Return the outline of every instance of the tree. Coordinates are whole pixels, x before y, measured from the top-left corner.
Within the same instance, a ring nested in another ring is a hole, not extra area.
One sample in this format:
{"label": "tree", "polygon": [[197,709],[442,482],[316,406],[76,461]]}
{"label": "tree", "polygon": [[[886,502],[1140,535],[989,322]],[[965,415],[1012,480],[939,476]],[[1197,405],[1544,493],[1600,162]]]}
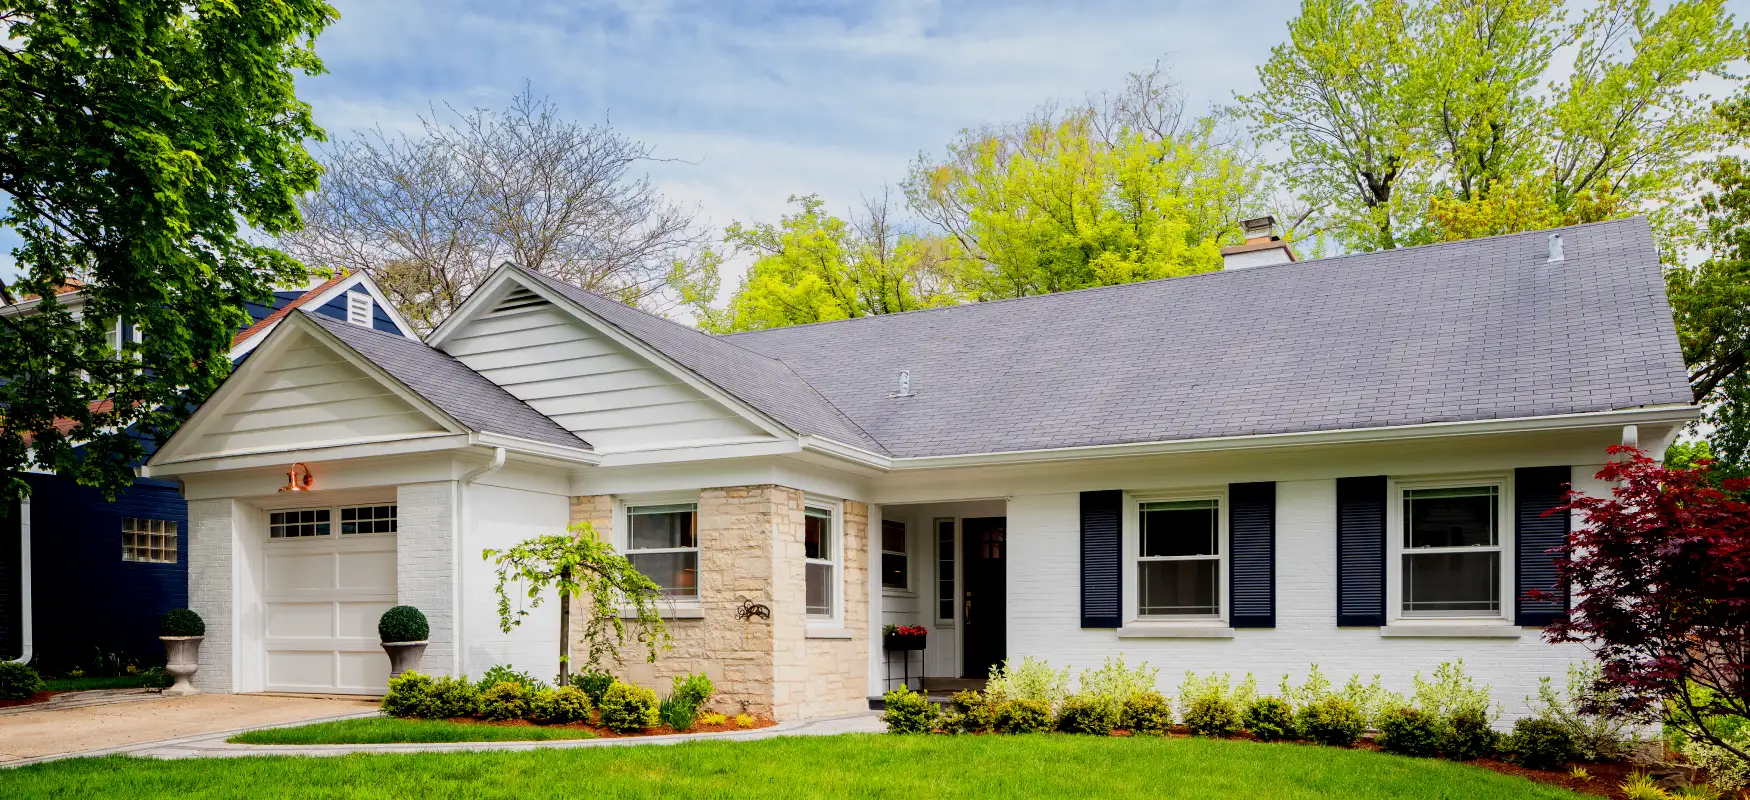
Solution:
{"label": "tree", "polygon": [[[1666,725],[1750,762],[1744,743],[1721,732],[1750,722],[1750,503],[1743,502],[1750,480],[1730,479],[1714,485],[1705,462],[1693,469],[1667,468],[1633,448],[1617,446],[1610,449],[1614,458],[1596,477],[1615,484],[1610,499],[1571,494],[1566,505],[1548,513],[1580,513],[1583,523],[1568,539],[1569,558],[1558,562],[1560,579],[1574,600],[1573,614],[1545,629],[1548,641],[1584,643],[1601,664],[1600,695],[1614,698],[1608,711],[1653,720],[1663,716]],[[1720,718],[1735,719],[1738,725],[1719,726]]]}
{"label": "tree", "polygon": [[[279,235],[300,224],[294,198],[315,186],[320,170],[303,145],[324,135],[294,91],[294,74],[322,72],[312,41],[337,15],[321,0],[186,4],[122,0],[88,3],[13,0],[0,10],[0,162],[0,222],[22,241],[12,252],[20,276],[0,291],[6,303],[41,298],[34,314],[0,314],[0,483],[8,501],[29,493],[19,472],[32,467],[55,471],[112,495],[129,485],[145,439],[164,438],[228,375],[231,338],[249,320],[242,303],[268,299],[274,286],[306,279],[304,266],[275,249],[253,243],[243,228]],[[121,342],[118,354],[106,337],[119,318],[146,332],[143,342]],[[85,309],[77,319],[55,295],[79,281]]]}
{"label": "tree", "polygon": [[957,300],[943,273],[944,249],[942,241],[901,232],[886,193],[865,201],[863,211],[848,221],[827,214],[818,196],[790,196],[797,213],[783,216],[777,225],[732,223],[723,238],[735,253],[755,256],[726,309],[709,307],[716,293],[716,283],[683,284],[682,293],[695,307],[696,324],[703,330],[725,333],[900,312],[951,304]]}
{"label": "tree", "polygon": [[[628,633],[622,610],[634,612],[635,641],[648,649],[647,659],[654,662],[661,649],[666,648],[669,637],[655,606],[662,597],[661,589],[597,536],[590,523],[572,524],[569,535],[545,535],[526,540],[506,550],[484,549],[482,558],[493,561],[498,576],[495,586],[502,632],[509,633],[533,609],[541,605],[545,591],[556,591],[560,602],[559,683],[565,685],[569,677],[572,599],[585,594],[590,599],[583,635],[588,646],[587,667],[597,667],[605,655],[620,661],[619,649]],[[528,604],[514,607],[506,588],[512,579],[522,584]]]}
{"label": "tree", "polygon": [[341,140],[325,154],[327,172],[320,189],[300,201],[307,225],[280,240],[287,251],[314,265],[368,272],[416,328],[429,331],[447,317],[498,265],[507,260],[589,290],[656,310],[674,299],[665,291],[671,270],[684,280],[698,270],[694,248],[703,241],[690,212],[663,197],[636,168],[652,159],[649,146],[623,136],[605,123],[586,126],[562,118],[554,104],[525,90],[500,111],[475,110],[441,122],[436,113],[421,119],[422,135],[391,137],[378,130]]}
{"label": "tree", "polygon": [[1238,220],[1262,204],[1263,177],[1244,150],[1235,147],[1214,118],[1183,119],[1183,94],[1158,67],[1129,77],[1125,91],[1063,110],[1049,104],[1018,124],[963,131],[940,162],[919,157],[904,186],[913,209],[948,235],[954,284],[971,300],[1017,297],[1210,271],[1219,267],[1222,241],[1238,238]]}
{"label": "tree", "polygon": [[[1724,10],[1724,0],[1683,0],[1655,13],[1647,0],[1606,0],[1570,21],[1566,5],[1556,0],[1305,0],[1286,41],[1258,71],[1263,90],[1238,99],[1258,138],[1286,146],[1283,178],[1310,204],[1322,210],[1326,226],[1351,250],[1376,250],[1650,212],[1661,229],[1673,222],[1662,210],[1686,188],[1686,165],[1717,144],[1717,126],[1695,81],[1702,76],[1730,77],[1726,67],[1745,56],[1747,34]],[[1574,60],[1557,64],[1557,56],[1568,51]]]}

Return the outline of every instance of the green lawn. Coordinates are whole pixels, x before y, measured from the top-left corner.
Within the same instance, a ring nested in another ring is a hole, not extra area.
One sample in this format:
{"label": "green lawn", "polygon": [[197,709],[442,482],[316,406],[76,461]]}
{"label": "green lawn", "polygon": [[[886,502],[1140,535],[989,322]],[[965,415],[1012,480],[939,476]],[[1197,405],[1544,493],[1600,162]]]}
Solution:
{"label": "green lawn", "polygon": [[1168,797],[1194,800],[1334,798],[1428,800],[1577,800],[1581,796],[1460,764],[1309,746],[1192,739],[1134,739],[1061,736],[914,737],[856,735],[833,737],[791,737],[750,742],[702,741],[669,746],[597,747],[529,751],[320,757],[261,757],[168,761],[119,757],[55,762],[0,772],[0,796],[86,798],[350,797],[366,798],[444,797],[777,798],[1093,798]]}
{"label": "green lawn", "polygon": [[482,741],[538,741],[597,738],[593,732],[579,729],[457,723],[444,720],[424,720],[371,717],[248,732],[228,739],[233,743],[292,745],[319,744],[398,743],[436,743]]}
{"label": "green lawn", "polygon": [[88,690],[144,687],[150,678],[142,675],[124,676],[65,678],[45,680],[47,690],[57,692],[83,691]]}

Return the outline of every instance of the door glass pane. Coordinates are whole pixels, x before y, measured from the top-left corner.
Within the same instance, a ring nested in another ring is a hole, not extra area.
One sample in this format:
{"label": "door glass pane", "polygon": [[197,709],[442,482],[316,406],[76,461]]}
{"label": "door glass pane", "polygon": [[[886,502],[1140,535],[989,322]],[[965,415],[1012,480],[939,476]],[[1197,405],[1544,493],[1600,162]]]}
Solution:
{"label": "door glass pane", "polygon": [[829,564],[807,563],[806,569],[805,614],[812,616],[831,616],[833,612],[833,591],[832,582],[833,566]]}
{"label": "door glass pane", "polygon": [[805,557],[809,559],[828,560],[833,559],[833,545],[831,539],[831,514],[827,511],[808,507],[805,512]]}
{"label": "door glass pane", "polygon": [[936,520],[937,545],[938,605],[938,619],[951,620],[955,618],[955,544],[954,521],[950,519]]}
{"label": "door glass pane", "polygon": [[1219,559],[1197,559],[1199,560],[1145,561],[1138,563],[1139,571],[1138,590],[1140,615],[1149,616],[1218,615],[1218,575]]}
{"label": "door glass pane", "polygon": [[1139,509],[1141,556],[1181,556],[1214,555],[1218,553],[1217,503],[1213,500],[1184,502],[1142,503]]}
{"label": "door glass pane", "polygon": [[630,533],[630,550],[696,547],[695,507],[691,504],[677,505],[636,507],[628,510]]}
{"label": "door glass pane", "polygon": [[673,552],[669,553],[629,553],[627,557],[635,568],[658,585],[667,597],[683,597],[690,598],[698,596],[697,574],[698,552]]}
{"label": "door glass pane", "polygon": [[1500,554],[1494,551],[1463,553],[1431,553],[1407,554],[1403,555],[1405,610],[1407,614],[1495,614],[1500,612]]}
{"label": "door glass pane", "polygon": [[1405,492],[1406,548],[1478,546],[1497,545],[1496,524],[1498,517],[1498,500],[1496,488],[1492,486],[1454,489],[1414,490]]}

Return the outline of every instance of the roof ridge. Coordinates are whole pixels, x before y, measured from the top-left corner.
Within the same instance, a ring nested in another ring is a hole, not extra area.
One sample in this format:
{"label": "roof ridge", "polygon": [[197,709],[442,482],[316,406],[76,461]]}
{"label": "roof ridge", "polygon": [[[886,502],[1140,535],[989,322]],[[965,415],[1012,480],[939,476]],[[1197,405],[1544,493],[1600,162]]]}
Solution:
{"label": "roof ridge", "polygon": [[1250,273],[1289,267],[1305,268],[1317,264],[1453,246],[1468,245],[1487,241],[1620,224],[1636,220],[1646,221],[1645,215],[1638,214],[1629,217],[1460,240],[1436,242],[1389,250],[1349,253],[1308,260],[1261,265],[1235,270],[1218,269],[1205,272],[1117,284],[1090,287],[1018,297],[993,299],[884,314],[868,315],[838,320],[830,320],[722,334],[703,334],[726,342],[736,337],[879,319],[886,319],[930,312],[942,312],[989,307],[1003,304],[1027,301],[1037,301],[1104,291],[1120,290],[1137,286],[1195,279],[1209,279],[1213,276]]}

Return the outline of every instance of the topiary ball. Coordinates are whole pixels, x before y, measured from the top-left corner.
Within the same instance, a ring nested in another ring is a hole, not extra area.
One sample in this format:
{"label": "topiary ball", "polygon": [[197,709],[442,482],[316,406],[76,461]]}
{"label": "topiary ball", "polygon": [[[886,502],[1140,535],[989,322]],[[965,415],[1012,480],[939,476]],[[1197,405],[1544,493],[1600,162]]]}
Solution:
{"label": "topiary ball", "polygon": [[204,622],[198,614],[186,608],[180,608],[167,611],[160,620],[160,636],[167,637],[196,637],[205,635],[205,627]]}
{"label": "topiary ball", "polygon": [[378,630],[381,641],[385,643],[397,643],[426,641],[429,636],[429,627],[426,617],[417,608],[407,605],[398,605],[384,612],[379,621]]}

